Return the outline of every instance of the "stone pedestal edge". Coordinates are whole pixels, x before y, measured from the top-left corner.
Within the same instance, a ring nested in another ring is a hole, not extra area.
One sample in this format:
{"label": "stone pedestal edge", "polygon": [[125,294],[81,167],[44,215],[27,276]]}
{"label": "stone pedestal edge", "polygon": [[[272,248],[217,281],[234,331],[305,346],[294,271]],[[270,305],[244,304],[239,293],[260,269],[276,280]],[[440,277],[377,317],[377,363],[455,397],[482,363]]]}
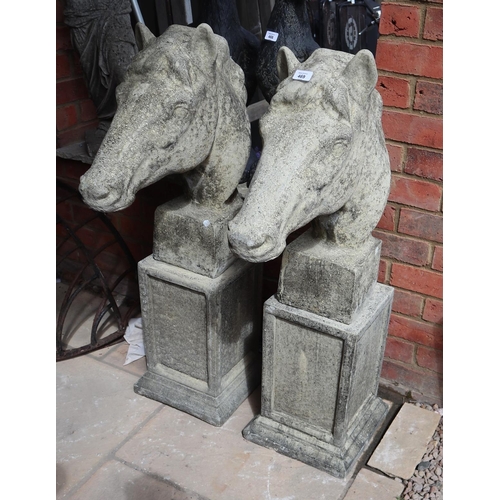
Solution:
{"label": "stone pedestal edge", "polygon": [[368,447],[375,434],[377,429],[386,417],[388,410],[386,403],[379,398],[375,396],[364,413],[363,418],[357,421],[352,429],[348,431],[349,436],[344,447],[340,448],[303,432],[260,415],[254,418],[244,429],[242,433],[244,438],[256,444],[272,449],[281,454],[300,461],[317,469],[321,470],[341,479],[345,479],[353,469],[357,459]]}
{"label": "stone pedestal edge", "polygon": [[214,426],[222,426],[241,404],[258,385],[260,381],[261,365],[254,359],[249,362],[242,364],[242,368],[222,391],[216,396],[202,392],[154,372],[148,371],[134,384],[134,391],[138,394],[160,402],[192,415]]}

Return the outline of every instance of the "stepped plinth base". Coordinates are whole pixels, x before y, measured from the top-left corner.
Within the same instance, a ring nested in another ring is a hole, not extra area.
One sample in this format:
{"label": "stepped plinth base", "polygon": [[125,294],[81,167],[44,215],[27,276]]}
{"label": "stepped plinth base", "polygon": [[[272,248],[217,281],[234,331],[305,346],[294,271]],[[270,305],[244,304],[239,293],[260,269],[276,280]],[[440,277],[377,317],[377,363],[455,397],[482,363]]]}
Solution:
{"label": "stepped plinth base", "polygon": [[217,426],[222,425],[260,383],[261,291],[262,267],[239,260],[214,279],[156,260],[149,256],[138,264],[144,339],[148,372],[134,385],[137,393],[179,409]]}
{"label": "stepped plinth base", "polygon": [[386,414],[388,408],[377,395],[393,295],[392,287],[375,283],[349,325],[280,303],[274,296],[268,299],[264,306],[262,392],[261,413],[242,432],[245,438],[325,471],[337,477],[344,478],[370,440]]}
{"label": "stepped plinth base", "polygon": [[373,436],[387,414],[388,406],[379,398],[373,398],[365,406],[365,413],[351,429],[343,446],[337,446],[289,426],[278,422],[272,419],[259,415],[252,420],[243,431],[243,436],[248,440],[257,444],[274,450],[283,455],[296,459],[313,467],[326,472],[338,478],[345,478],[351,470],[356,460],[368,446]]}

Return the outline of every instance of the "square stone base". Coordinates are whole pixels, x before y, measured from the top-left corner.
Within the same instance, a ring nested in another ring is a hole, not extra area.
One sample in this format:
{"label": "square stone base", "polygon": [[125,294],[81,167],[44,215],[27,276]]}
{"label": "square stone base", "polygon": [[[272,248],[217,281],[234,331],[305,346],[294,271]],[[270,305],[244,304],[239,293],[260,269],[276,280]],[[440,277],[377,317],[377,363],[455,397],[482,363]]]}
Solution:
{"label": "square stone base", "polygon": [[225,271],[238,258],[229,249],[227,237],[227,229],[228,223],[236,214],[241,207],[242,201],[241,197],[237,197],[234,201],[220,210],[191,203],[183,197],[179,197],[160,206],[156,209],[155,216],[153,248],[153,256],[156,260],[182,268],[211,278],[215,278]]}
{"label": "square stone base", "polygon": [[347,324],[351,322],[371,288],[377,280],[381,249],[381,241],[370,237],[365,244],[358,248],[341,247],[325,240],[312,238],[312,230],[309,230],[287,246],[283,258],[278,287],[277,297],[280,302],[301,309]]}
{"label": "square stone base", "polygon": [[317,469],[321,470],[341,479],[346,478],[356,464],[356,460],[368,446],[375,433],[383,421],[388,411],[388,406],[379,398],[373,398],[367,405],[363,416],[350,431],[350,435],[343,446],[337,446],[287,425],[261,415],[254,418],[243,430],[243,436],[248,440],[256,444],[272,449],[281,454],[300,461]]}
{"label": "square stone base", "polygon": [[387,412],[387,407],[377,395],[393,295],[393,288],[376,283],[349,325],[280,303],[274,296],[267,300],[264,307],[262,397],[261,414],[245,428],[243,435],[250,440],[323,470],[337,477],[344,478],[368,443]]}
{"label": "square stone base", "polygon": [[222,425],[260,382],[261,294],[262,266],[238,260],[217,278],[213,279],[156,260],[149,256],[138,264],[144,339],[148,372],[134,385],[137,393],[179,409],[217,426]]}

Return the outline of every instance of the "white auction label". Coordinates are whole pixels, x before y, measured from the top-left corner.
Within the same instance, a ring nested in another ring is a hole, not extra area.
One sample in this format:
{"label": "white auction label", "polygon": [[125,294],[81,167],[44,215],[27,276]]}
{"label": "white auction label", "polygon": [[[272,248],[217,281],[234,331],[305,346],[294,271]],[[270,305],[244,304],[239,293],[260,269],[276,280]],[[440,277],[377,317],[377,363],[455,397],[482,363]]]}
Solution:
{"label": "white auction label", "polygon": [[279,33],[271,31],[267,31],[265,36],[265,40],[273,41],[274,42],[278,39]]}
{"label": "white auction label", "polygon": [[303,81],[306,82],[310,81],[313,75],[313,71],[300,70],[296,70],[292,78],[295,80]]}

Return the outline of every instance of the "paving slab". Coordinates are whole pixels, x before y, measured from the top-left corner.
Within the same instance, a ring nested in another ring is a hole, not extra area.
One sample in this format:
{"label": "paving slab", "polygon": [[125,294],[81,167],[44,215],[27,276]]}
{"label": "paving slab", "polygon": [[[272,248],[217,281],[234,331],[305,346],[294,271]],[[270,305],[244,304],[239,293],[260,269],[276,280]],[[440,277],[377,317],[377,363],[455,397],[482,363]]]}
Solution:
{"label": "paving slab", "polygon": [[116,447],[126,439],[135,429],[149,418],[162,404],[143,398],[135,394],[133,387],[138,377],[123,370],[118,370],[89,356],[84,356],[58,362],[56,366],[57,387],[56,391],[57,405],[56,425],[57,493],[58,498],[63,496],[81,481]]}
{"label": "paving slab", "polygon": [[397,499],[404,489],[404,484],[395,480],[369,470],[370,469],[363,468],[356,477],[344,499],[345,500],[392,500]]}
{"label": "paving slab", "polygon": [[177,486],[162,481],[134,469],[116,460],[107,461],[76,493],[67,498],[71,500],[186,500],[206,500],[197,494],[188,492]]}
{"label": "paving slab", "polygon": [[125,341],[123,341],[118,344],[98,350],[89,354],[97,359],[101,360],[106,363],[128,372],[136,376],[137,380],[147,372],[147,365],[145,356],[125,365],[124,364],[129,347],[129,344]]}
{"label": "paving slab", "polygon": [[428,445],[439,423],[441,415],[405,402],[384,435],[381,441],[368,461],[368,465],[383,472],[388,475],[405,479],[411,478],[418,464],[425,453]]}
{"label": "paving slab", "polygon": [[302,500],[306,499],[323,500],[336,500],[344,497],[351,477],[341,480],[298,461],[279,454],[274,451],[254,444],[244,439],[240,432],[260,409],[260,391],[255,391],[236,411],[222,427],[215,427],[203,421],[170,407],[166,406],[144,425],[135,435],[116,451],[116,458],[139,470],[182,487],[211,500]]}

